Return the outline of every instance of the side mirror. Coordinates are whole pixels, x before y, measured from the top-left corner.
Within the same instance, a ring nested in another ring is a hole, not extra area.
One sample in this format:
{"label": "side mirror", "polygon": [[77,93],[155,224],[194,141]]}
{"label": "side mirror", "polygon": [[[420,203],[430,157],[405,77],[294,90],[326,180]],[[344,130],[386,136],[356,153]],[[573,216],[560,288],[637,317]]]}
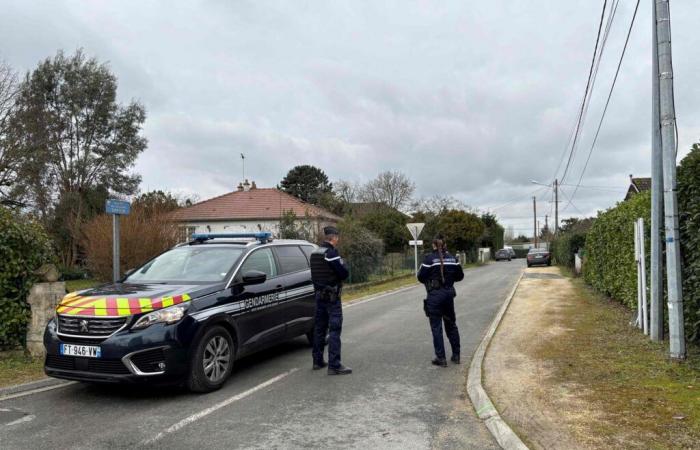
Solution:
{"label": "side mirror", "polygon": [[266,281],[267,275],[263,272],[255,270],[251,270],[244,273],[242,279],[244,285],[252,285],[261,284]]}

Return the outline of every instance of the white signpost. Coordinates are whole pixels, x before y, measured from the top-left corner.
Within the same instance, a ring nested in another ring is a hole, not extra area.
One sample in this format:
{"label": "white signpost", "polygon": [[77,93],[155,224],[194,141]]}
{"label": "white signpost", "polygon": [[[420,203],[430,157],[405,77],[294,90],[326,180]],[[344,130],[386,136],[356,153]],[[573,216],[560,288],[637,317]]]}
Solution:
{"label": "white signpost", "polygon": [[409,230],[414,240],[409,241],[409,244],[414,246],[415,264],[415,272],[417,276],[418,270],[418,245],[422,245],[423,241],[418,239],[426,223],[409,223],[406,225]]}

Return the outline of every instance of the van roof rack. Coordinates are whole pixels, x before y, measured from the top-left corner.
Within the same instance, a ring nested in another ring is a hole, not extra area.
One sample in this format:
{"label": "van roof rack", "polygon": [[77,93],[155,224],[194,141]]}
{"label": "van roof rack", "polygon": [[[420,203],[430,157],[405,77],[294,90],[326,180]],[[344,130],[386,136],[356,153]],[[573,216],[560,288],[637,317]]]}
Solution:
{"label": "van roof rack", "polygon": [[202,242],[214,239],[253,239],[258,241],[262,244],[264,244],[272,241],[272,232],[254,232],[252,233],[194,233],[192,236],[192,243],[202,243]]}

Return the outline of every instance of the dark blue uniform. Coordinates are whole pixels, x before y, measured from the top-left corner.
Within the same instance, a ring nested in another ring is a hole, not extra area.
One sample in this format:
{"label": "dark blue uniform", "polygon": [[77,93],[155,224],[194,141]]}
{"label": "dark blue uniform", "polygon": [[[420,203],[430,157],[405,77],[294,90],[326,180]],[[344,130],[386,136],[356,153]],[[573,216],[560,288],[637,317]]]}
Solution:
{"label": "dark blue uniform", "polygon": [[429,318],[436,357],[445,360],[445,352],[442,326],[444,321],[445,331],[451,346],[453,357],[460,355],[460,341],[454,306],[454,299],[456,295],[454,283],[462,280],[464,275],[461,265],[454,256],[450,255],[447,251],[443,252],[442,265],[442,272],[440,256],[436,250],[434,252],[425,256],[418,274],[418,280],[426,286],[427,294],[425,306],[426,314]]}
{"label": "dark blue uniform", "polygon": [[323,355],[326,335],[328,332],[328,368],[337,370],[341,365],[341,343],[340,338],[343,320],[341,299],[342,281],[348,278],[349,273],[335,247],[328,242],[324,242],[320,247],[311,254],[310,261],[312,276],[312,280],[314,284],[316,304],[314,338],[312,355],[314,364],[320,366],[323,362]]}

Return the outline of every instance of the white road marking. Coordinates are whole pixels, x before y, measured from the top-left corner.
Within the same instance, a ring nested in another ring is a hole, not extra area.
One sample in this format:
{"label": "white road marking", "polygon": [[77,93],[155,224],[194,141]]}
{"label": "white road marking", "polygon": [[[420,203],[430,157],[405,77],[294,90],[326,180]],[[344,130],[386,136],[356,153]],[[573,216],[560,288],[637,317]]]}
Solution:
{"label": "white road marking", "polygon": [[350,303],[342,307],[345,309],[355,306],[383,298],[416,288],[423,285],[412,285],[407,287],[395,290],[359,301]]}
{"label": "white road marking", "polygon": [[163,438],[168,434],[175,432],[188,425],[222,408],[247,397],[258,391],[263,389],[288,376],[298,370],[298,368],[294,368],[288,371],[266,381],[252,388],[205,409],[180,421],[163,431],[159,433],[154,437],[145,441],[141,445],[143,446],[151,444]]}
{"label": "white road marking", "polygon": [[15,425],[21,423],[32,421],[37,416],[31,415],[27,415],[23,417],[12,422],[5,424],[5,426],[10,426]]}
{"label": "white road marking", "polygon": [[7,400],[26,396],[61,388],[69,386],[78,383],[74,381],[64,383],[60,384],[41,388],[34,389],[29,391],[22,392],[1,397],[0,396],[0,401],[4,401]]}

